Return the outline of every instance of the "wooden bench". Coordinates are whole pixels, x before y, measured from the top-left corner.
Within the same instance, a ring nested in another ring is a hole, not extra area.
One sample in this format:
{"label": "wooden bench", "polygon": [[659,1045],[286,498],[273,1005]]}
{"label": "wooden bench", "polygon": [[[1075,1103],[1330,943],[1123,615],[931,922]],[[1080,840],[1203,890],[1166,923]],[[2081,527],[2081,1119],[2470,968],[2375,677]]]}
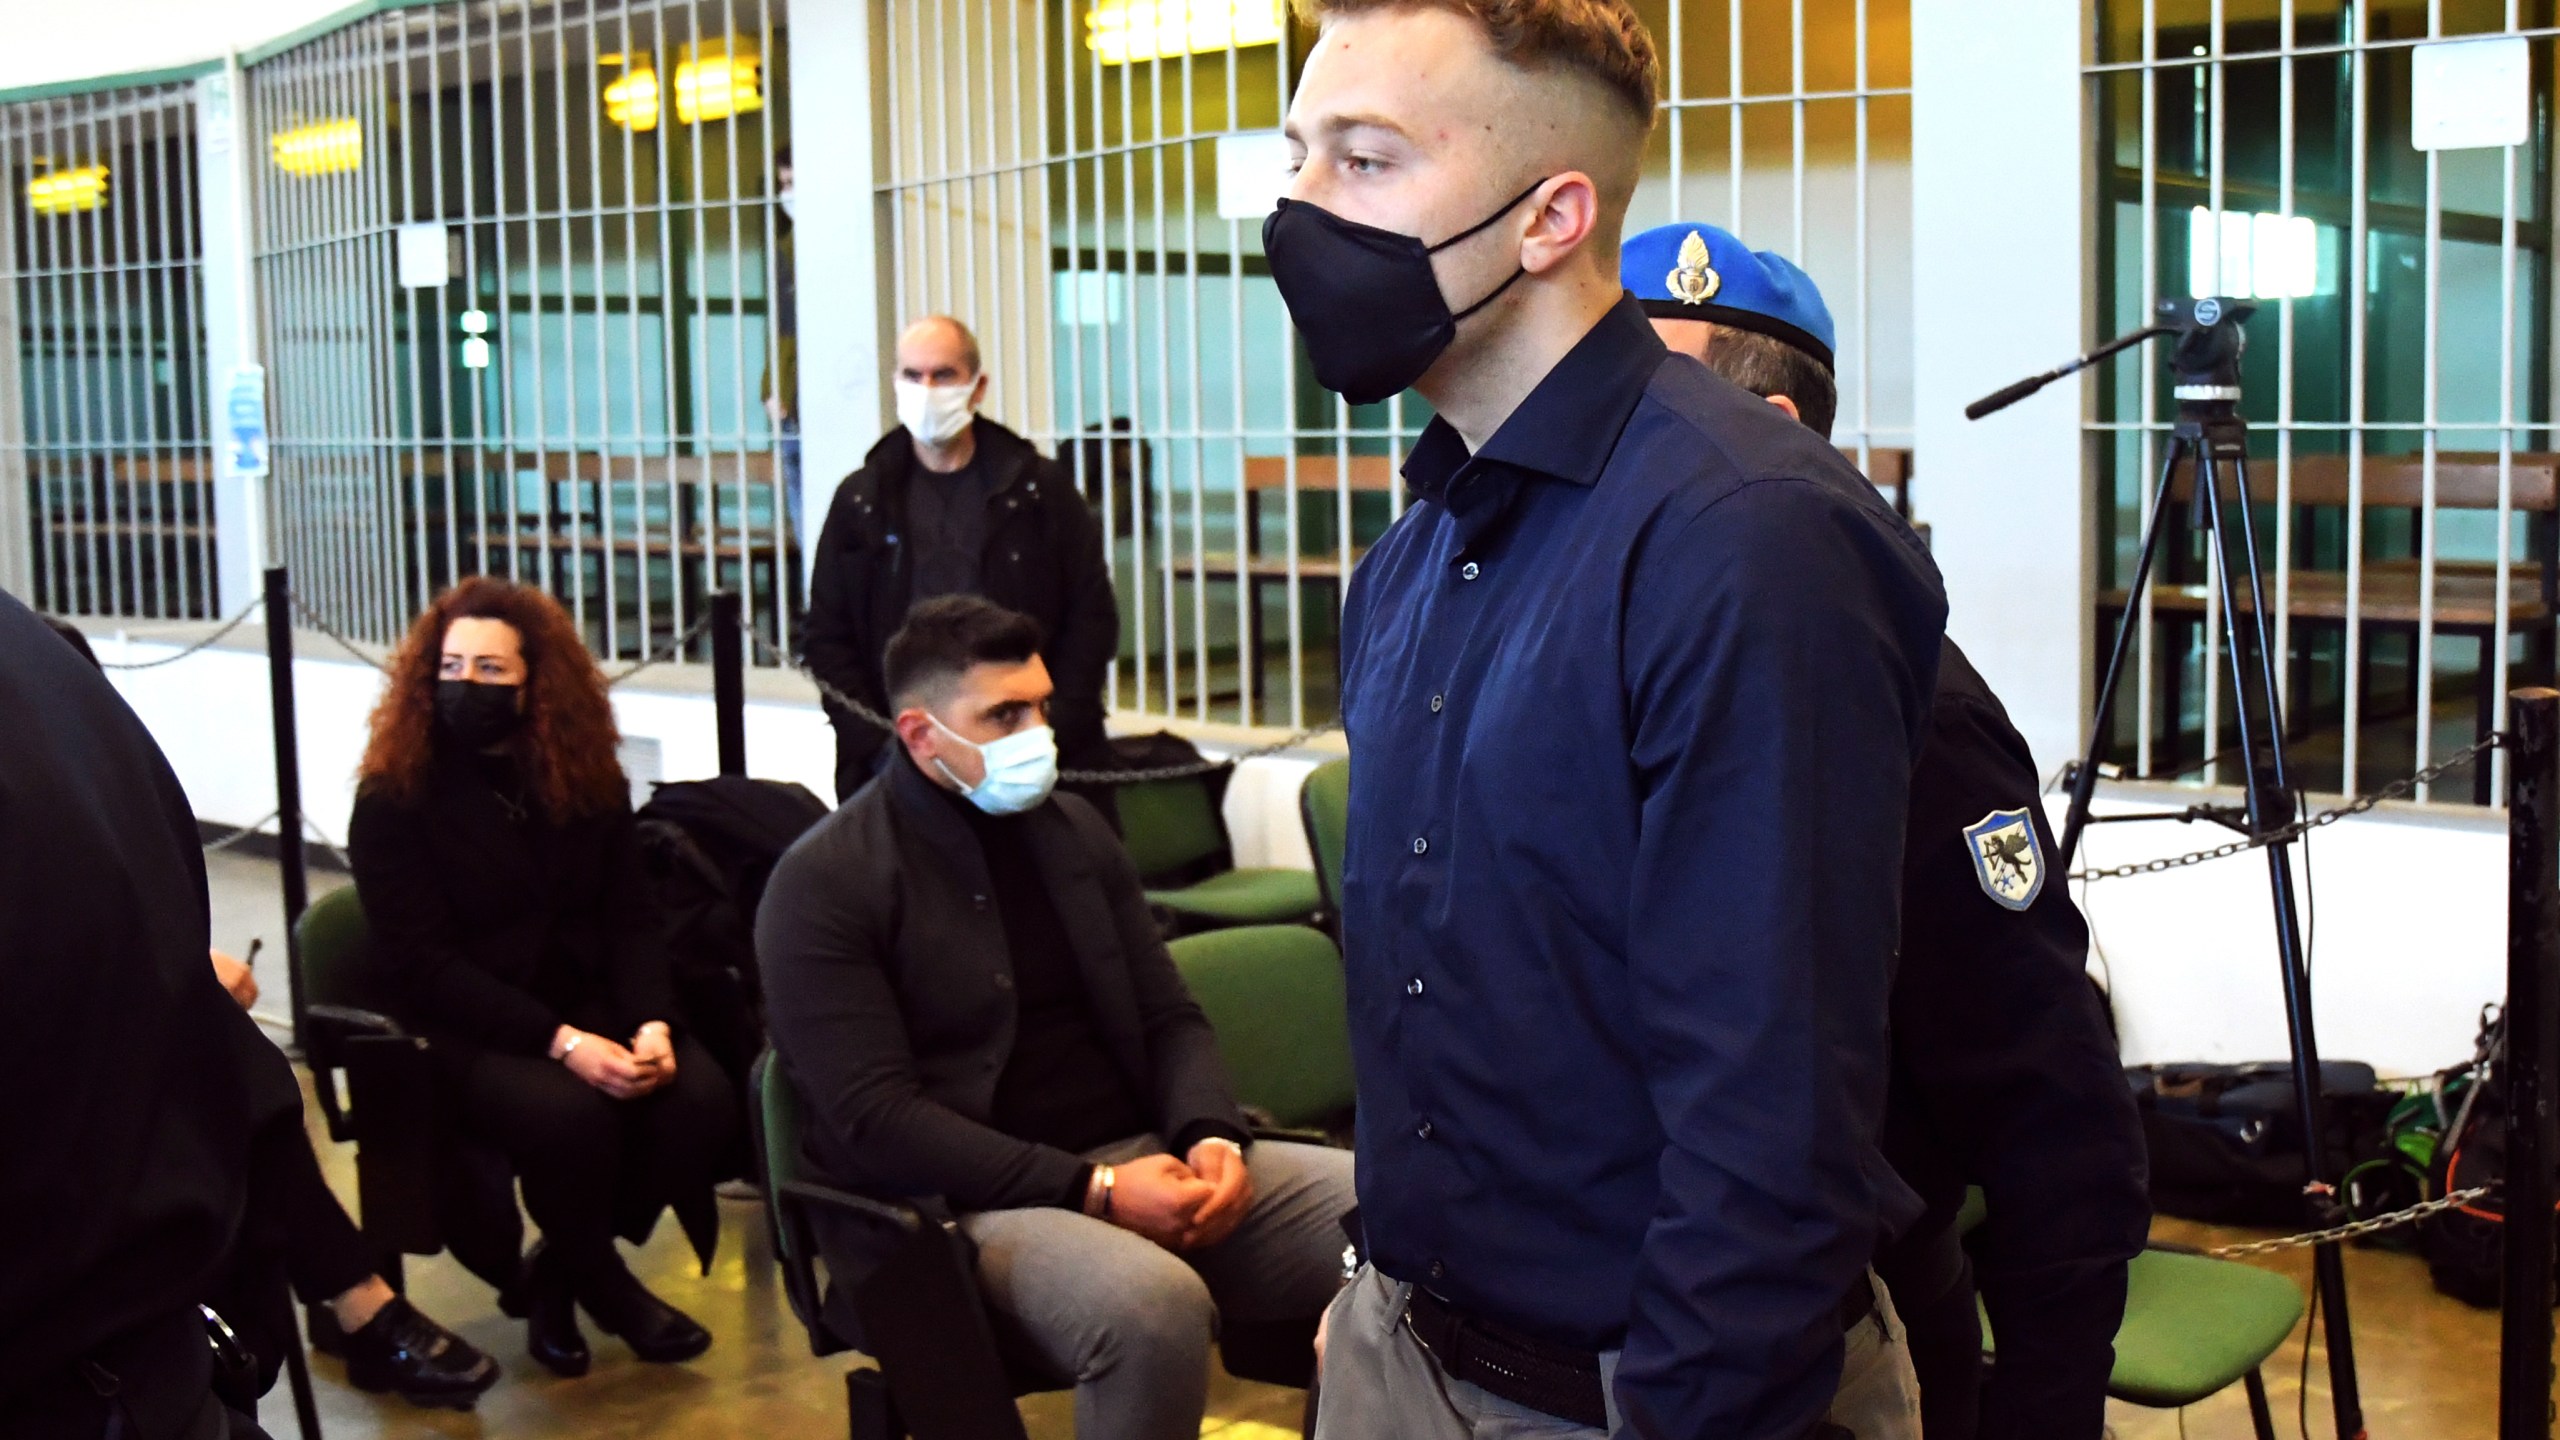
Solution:
{"label": "wooden bench", "polygon": [[[2499,627],[2528,639],[2530,672],[2549,678],[2560,624],[2560,454],[2520,453],[2510,458],[2509,508],[2527,520],[2530,559],[2511,561],[2504,594],[2500,595],[2494,562],[2438,560],[2430,607],[2419,556],[2365,560],[2352,610],[2364,630],[2409,636],[2415,650],[2421,628],[2478,640],[2484,657],[2474,681],[2476,724],[2483,735],[2493,728],[2497,702],[2493,648]],[[2294,461],[2289,501],[2302,509],[2424,510],[2424,464],[2419,456],[2366,456],[2360,496],[2351,492],[2348,456],[2315,454]],[[2281,594],[2285,615],[2296,632],[2344,634],[2351,610],[2346,572],[2308,568],[2310,526],[2297,524],[2295,567],[2280,592],[2272,567],[2262,572],[2270,604]],[[2434,501],[2439,510],[2492,511],[2499,507],[2499,461],[2494,453],[2438,452]],[[2188,577],[2186,545],[2172,542],[2150,601],[2154,623],[2179,634],[2204,624],[2214,600],[2206,583]],[[2178,757],[2183,647],[2154,647],[2168,723],[2161,727],[2173,763]],[[2291,654],[2293,711],[2308,714],[2310,656],[2298,633]],[[2273,503],[2277,481],[2273,463],[2253,460],[2248,471],[2253,500]],[[2129,598],[2121,586],[2099,595],[2100,626],[2112,628]],[[2195,494],[2190,466],[2172,477],[2172,503],[2184,507]],[[2356,673],[2360,712],[2369,714],[2370,649]],[[2475,800],[2489,804],[2489,766],[2475,766]],[[2413,522],[2413,552],[2423,529]]]}

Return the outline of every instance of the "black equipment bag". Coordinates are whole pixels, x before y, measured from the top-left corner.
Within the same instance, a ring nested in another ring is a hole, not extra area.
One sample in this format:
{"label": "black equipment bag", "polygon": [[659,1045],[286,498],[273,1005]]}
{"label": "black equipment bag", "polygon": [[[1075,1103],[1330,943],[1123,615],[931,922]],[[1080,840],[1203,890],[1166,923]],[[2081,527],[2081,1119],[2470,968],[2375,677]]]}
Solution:
{"label": "black equipment bag", "polygon": [[[2506,1153],[2508,1100],[2503,1081],[2503,1017],[2495,1007],[2487,1007],[2472,1059],[2440,1074],[2435,1084],[2438,1107],[2450,1113],[2430,1158],[2426,1199],[2503,1181],[2509,1172]],[[2426,1258],[2433,1283],[2444,1294],[2480,1308],[2497,1308],[2503,1291],[2504,1196],[2492,1193],[2419,1222],[2419,1248]]]}
{"label": "black equipment bag", "polygon": [[753,941],[755,915],[775,865],[796,840],[830,812],[807,788],[788,782],[723,776],[707,780],[660,784],[637,814],[641,851],[664,917],[677,998],[696,1036],[745,1093],[744,1076],[764,1044],[761,988]]}
{"label": "black equipment bag", "polygon": [[[2128,1068],[2125,1073],[2141,1114],[2149,1153],[2151,1198],[2158,1213],[2225,1224],[2290,1225],[2304,1219],[2305,1150],[2295,1099],[2290,1061],[2235,1064],[2179,1063]],[[2321,1065],[2328,1173],[2334,1177],[2382,1150],[2394,1095],[2379,1088],[2373,1067],[2357,1062],[2325,1062]]]}

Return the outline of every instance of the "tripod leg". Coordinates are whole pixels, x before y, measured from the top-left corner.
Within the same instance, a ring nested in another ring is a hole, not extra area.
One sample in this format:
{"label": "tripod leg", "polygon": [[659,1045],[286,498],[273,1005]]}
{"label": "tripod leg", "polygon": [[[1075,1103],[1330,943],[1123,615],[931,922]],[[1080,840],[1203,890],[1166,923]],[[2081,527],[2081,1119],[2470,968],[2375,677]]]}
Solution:
{"label": "tripod leg", "polygon": [[2079,838],[2085,827],[2099,767],[2112,739],[2112,718],[2126,664],[2142,614],[2141,603],[2153,573],[2168,519],[2170,488],[2179,458],[2191,450],[2184,436],[2172,439],[2155,486],[2151,515],[2095,703],[2087,749],[2074,776],[2059,852],[2066,871],[2074,858]]}
{"label": "tripod leg", "polygon": [[[2235,421],[2206,425],[2198,476],[2221,593],[2225,647],[2248,786],[2246,799],[2250,833],[2260,837],[2292,821],[2294,802],[2284,782],[2282,712],[2272,687],[2271,645],[2254,556],[2235,556],[2217,470],[2220,459],[2232,462],[2236,502],[2245,516],[2248,502],[2244,429]],[[2299,1116],[2305,1143],[2305,1214],[2314,1227],[2335,1223],[2334,1187],[2330,1176],[2317,1044],[2288,840],[2266,846]],[[2342,1254],[2335,1243],[2314,1247],[2315,1278],[2322,1312],[2338,1440],[2361,1440],[2364,1433]],[[2244,574],[2251,588],[2244,600],[2237,588]],[[2255,644],[2257,664],[2245,650]]]}

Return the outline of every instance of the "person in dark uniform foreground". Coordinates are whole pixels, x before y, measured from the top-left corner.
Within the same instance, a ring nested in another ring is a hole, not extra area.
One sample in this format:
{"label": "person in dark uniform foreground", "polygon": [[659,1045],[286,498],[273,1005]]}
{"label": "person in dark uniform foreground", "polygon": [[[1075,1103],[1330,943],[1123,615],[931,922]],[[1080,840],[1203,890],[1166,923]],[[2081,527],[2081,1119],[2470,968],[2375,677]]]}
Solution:
{"label": "person in dark uniform foreground", "polygon": [[1324,1439],[1623,1435],[1656,1440],[1897,1440],[1917,1433],[1916,1399],[1898,1322],[1867,1267],[1879,1240],[1921,1209],[1879,1153],[1905,797],[1934,679],[1945,598],[1924,547],[1838,452],[1735,386],[1670,356],[1618,282],[1619,241],[1660,89],[1653,41],[1625,0],[1322,0],[1299,8],[1322,25],[1287,116],[1295,180],[1265,227],[1265,253],[1320,382],[1360,405],[1415,387],[1438,412],[1404,466],[1415,502],[1358,567],[1343,623],[1343,709],[1353,760],[1342,916],[1360,1118],[1357,1180],[1368,1263],[1330,1311],[1318,1429]]}
{"label": "person in dark uniform foreground", "polygon": [[199,1305],[221,1278],[244,1220],[251,1135],[300,1101],[283,1058],[225,995],[207,963],[209,916],[202,857],[190,806],[150,735],[102,676],[17,599],[0,594],[0,732],[8,736],[8,761],[0,766],[0,913],[8,916],[9,944],[0,971],[0,1012],[21,1022],[0,1057],[0,1201],[9,1243],[0,1265],[0,1431],[34,1440],[119,1436],[142,1440],[211,1440],[262,1433],[215,1399],[213,1354]]}
{"label": "person in dark uniform foreground", "polygon": [[[1909,1331],[1927,1440],[2093,1440],[2104,1432],[2104,1402],[2130,1257],[2143,1247],[2149,1222],[2143,1139],[2102,1010],[2086,975],[2088,930],[2061,881],[2031,753],[1994,694],[1952,640],[1944,641],[1925,743],[1914,771],[1904,853],[1902,947],[1891,994],[1893,1061],[1884,1154],[1929,1205],[1922,1219],[1879,1252],[1876,1261]],[[1683,222],[1644,232],[1623,247],[1621,276],[1667,344],[1830,437],[1836,407],[1832,318],[1808,275],[1779,255],[1754,253],[1723,229]],[[1989,1219],[1963,1245],[1955,1228],[1968,1184],[1984,1188]],[[1999,1362],[1983,1380],[1976,1289],[1999,1337]]]}

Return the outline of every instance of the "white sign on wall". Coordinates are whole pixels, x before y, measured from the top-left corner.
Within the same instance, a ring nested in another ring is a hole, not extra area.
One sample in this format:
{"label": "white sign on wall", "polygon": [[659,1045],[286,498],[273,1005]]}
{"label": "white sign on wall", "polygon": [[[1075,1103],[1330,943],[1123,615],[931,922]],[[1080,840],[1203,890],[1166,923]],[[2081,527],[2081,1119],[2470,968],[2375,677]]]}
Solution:
{"label": "white sign on wall", "polygon": [[2412,144],[2421,151],[2517,146],[2528,140],[2531,122],[2530,43],[2520,35],[2422,44],[2412,48]]}

